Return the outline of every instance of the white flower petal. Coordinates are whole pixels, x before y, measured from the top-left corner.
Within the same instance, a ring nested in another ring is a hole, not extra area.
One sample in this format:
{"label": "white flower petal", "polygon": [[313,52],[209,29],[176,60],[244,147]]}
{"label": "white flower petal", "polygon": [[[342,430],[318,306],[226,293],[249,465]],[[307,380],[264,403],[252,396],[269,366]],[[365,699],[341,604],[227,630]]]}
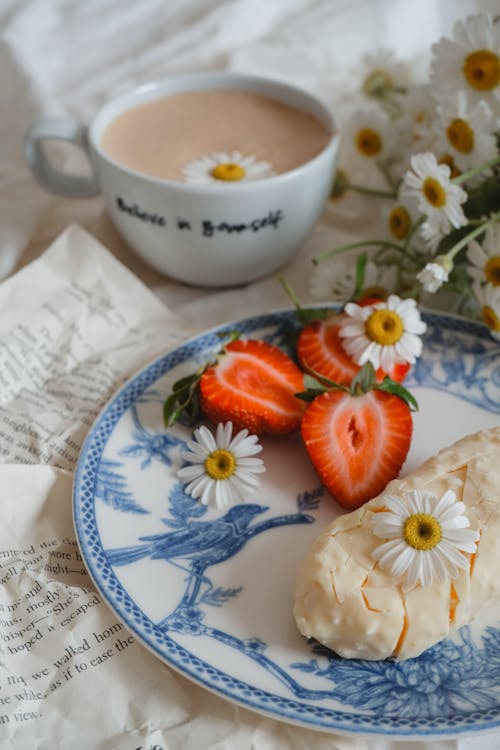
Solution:
{"label": "white flower petal", "polygon": [[[240,430],[233,438],[233,424],[229,421],[217,425],[215,438],[210,430],[203,425],[194,431],[195,440],[187,442],[192,451],[183,453],[183,458],[191,464],[180,468],[177,473],[180,480],[188,483],[185,489],[187,494],[207,505],[213,501],[218,508],[222,508],[233,502],[244,501],[246,492],[254,492],[260,483],[255,475],[266,471],[263,459],[253,457],[263,449],[255,435],[250,435],[247,429]],[[234,470],[230,476],[217,478],[206,473],[205,463],[210,454],[217,450],[226,451],[233,454],[234,462]]]}
{"label": "white flower petal", "polygon": [[[455,492],[450,489],[444,492],[439,498],[426,490],[414,489],[404,493],[402,497],[391,495],[382,498],[388,510],[374,514],[372,522],[374,534],[388,540],[373,551],[373,556],[379,563],[381,567],[389,570],[391,574],[398,577],[406,571],[408,586],[430,586],[434,578],[442,583],[457,576],[460,569],[468,568],[469,560],[465,553],[474,553],[479,539],[478,532],[470,528],[464,503],[457,501]],[[410,517],[421,514],[431,516],[441,529],[441,534],[434,547],[428,549],[415,547],[405,540],[404,532],[406,520]]]}
{"label": "white flower petal", "polygon": [[[242,168],[244,173],[242,178],[234,182],[249,181],[268,178],[275,174],[273,167],[268,161],[257,161],[256,155],[243,155],[238,151],[231,152],[216,152],[201,158],[195,159],[187,163],[183,168],[183,173],[184,181],[188,183],[199,184],[225,184],[222,180],[213,175],[214,168],[221,164],[236,164]],[[226,184],[235,184],[232,181]]]}

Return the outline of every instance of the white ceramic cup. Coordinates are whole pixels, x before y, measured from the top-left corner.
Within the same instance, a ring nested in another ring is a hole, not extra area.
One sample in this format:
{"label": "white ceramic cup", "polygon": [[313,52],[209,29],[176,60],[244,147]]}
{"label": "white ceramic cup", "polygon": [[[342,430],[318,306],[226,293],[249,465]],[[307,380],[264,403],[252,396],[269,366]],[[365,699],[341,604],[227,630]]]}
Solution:
{"label": "white ceramic cup", "polygon": [[[101,192],[112,221],[129,245],[152,266],[174,279],[197,286],[224,287],[246,283],[269,274],[284,265],[300,248],[316,222],[330,192],[334,175],[339,142],[337,127],[330,109],[318,98],[296,87],[268,79],[232,73],[194,73],[173,76],[164,80],[143,85],[106,103],[95,116],[89,126],[66,119],[44,118],[33,123],[26,134],[24,146],[25,158],[38,182],[48,191],[67,197],[87,197]],[[208,89],[233,89],[260,93],[314,115],[332,135],[326,147],[311,160],[287,172],[261,180],[203,185],[190,184],[141,174],[113,160],[101,149],[101,139],[108,124],[124,111],[142,103],[179,92]],[[84,150],[90,161],[92,172],[90,178],[64,174],[52,166],[42,145],[47,139],[68,141]]]}

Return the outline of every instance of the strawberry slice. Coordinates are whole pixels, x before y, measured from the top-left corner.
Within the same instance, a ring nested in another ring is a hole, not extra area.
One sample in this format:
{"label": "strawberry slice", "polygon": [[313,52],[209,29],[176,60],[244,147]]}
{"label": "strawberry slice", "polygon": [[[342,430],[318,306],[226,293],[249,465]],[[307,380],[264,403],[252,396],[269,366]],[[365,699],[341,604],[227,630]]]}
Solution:
{"label": "strawberry slice", "polygon": [[[345,350],[339,332],[341,319],[341,315],[335,315],[327,319],[314,321],[305,326],[300,332],[297,342],[297,355],[300,363],[305,370],[322,375],[331,380],[341,384],[349,385],[362,367],[356,364]],[[381,382],[387,373],[395,382],[402,382],[410,368],[410,363],[397,363],[389,374],[380,369],[376,372],[377,378]]]}
{"label": "strawberry slice", "polygon": [[192,422],[198,420],[201,413],[215,423],[231,421],[235,430],[248,429],[253,435],[266,433],[285,434],[298,429],[306,405],[294,395],[303,388],[303,373],[287,354],[276,346],[260,339],[240,340],[238,332],[232,332],[228,343],[221,349],[213,360],[193,374],[184,377],[173,384],[172,391],[163,404],[164,425],[169,428],[183,414]]}
{"label": "strawberry slice", "polygon": [[298,429],[306,405],[294,396],[303,386],[303,374],[287,354],[276,346],[259,339],[238,340],[228,344],[216,363],[205,370],[200,378],[200,404],[202,412],[214,423],[231,420],[236,430],[246,428],[253,434],[273,433],[284,434]]}
{"label": "strawberry slice", "polygon": [[302,419],[301,432],[308,454],[324,485],[343,508],[355,509],[384,490],[388,482],[398,475],[409,450],[412,434],[412,420],[410,405],[416,407],[416,401],[402,386],[386,378],[383,383],[377,383],[372,365],[365,365],[354,381],[351,390],[330,383],[331,388],[321,393],[316,380],[314,390],[299,394],[301,398],[311,401]]}

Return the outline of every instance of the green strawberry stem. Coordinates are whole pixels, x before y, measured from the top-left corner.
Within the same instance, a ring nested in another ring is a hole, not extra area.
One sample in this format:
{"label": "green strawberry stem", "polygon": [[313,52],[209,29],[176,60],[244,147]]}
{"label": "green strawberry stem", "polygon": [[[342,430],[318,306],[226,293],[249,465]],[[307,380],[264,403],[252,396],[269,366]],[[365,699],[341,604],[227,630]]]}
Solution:
{"label": "green strawberry stem", "polygon": [[372,390],[381,390],[392,394],[402,399],[408,406],[411,411],[418,411],[418,403],[412,394],[403,386],[386,375],[382,382],[377,381],[375,370],[371,362],[367,362],[361,368],[353,380],[350,387],[339,384],[314,371],[314,377],[306,374],[304,380],[305,391],[295,394],[297,398],[308,402],[312,401],[318,396],[325,392],[335,390],[342,390],[349,393],[354,397],[363,395]]}

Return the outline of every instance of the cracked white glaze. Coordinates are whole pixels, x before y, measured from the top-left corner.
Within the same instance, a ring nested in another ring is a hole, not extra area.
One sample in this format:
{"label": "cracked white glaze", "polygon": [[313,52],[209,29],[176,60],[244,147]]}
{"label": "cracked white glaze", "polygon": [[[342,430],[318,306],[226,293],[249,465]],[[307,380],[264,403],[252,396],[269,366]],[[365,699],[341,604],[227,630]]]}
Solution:
{"label": "cracked white glaze", "polygon": [[[472,621],[500,598],[500,576],[497,571],[500,560],[500,426],[468,436],[441,451],[404,478],[391,481],[384,492],[353,512],[339,517],[314,541],[296,576],[294,614],[299,631],[305,636],[314,638],[343,657],[374,660],[390,657],[405,659],[415,657],[460,627]],[[371,553],[382,541],[372,533],[373,513],[384,508],[383,494],[399,495],[411,489],[424,489],[439,496],[447,489],[453,489],[466,506],[466,513],[472,528],[481,532],[478,547],[468,566],[455,580],[442,583],[436,581],[429,587],[406,588],[404,577],[396,579],[378,566]]]}

